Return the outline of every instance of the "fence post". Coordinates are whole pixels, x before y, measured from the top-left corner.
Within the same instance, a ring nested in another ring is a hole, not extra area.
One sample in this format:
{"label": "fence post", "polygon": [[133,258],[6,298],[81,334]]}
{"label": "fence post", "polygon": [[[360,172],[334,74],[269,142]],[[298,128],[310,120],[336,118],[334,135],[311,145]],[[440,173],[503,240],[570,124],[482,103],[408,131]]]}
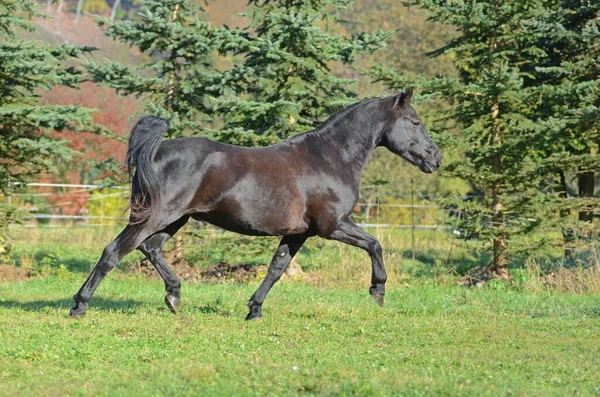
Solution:
{"label": "fence post", "polygon": [[10,177],[8,177],[7,190],[7,198],[9,208],[11,205],[12,207],[12,187],[10,181]]}
{"label": "fence post", "polygon": [[411,178],[411,229],[412,252],[412,260],[415,261],[415,238],[414,234],[415,230],[414,207],[414,180],[415,179]]}
{"label": "fence post", "polygon": [[103,194],[100,199],[100,225],[103,225],[104,209],[104,199]]}

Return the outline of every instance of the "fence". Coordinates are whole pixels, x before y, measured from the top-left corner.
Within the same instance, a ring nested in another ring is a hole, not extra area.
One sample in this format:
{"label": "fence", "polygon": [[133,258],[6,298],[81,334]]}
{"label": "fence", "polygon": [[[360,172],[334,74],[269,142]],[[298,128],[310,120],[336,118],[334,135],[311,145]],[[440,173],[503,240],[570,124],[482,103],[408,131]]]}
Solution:
{"label": "fence", "polygon": [[[13,182],[12,186],[15,192],[0,198],[0,201],[4,201],[22,208],[25,213],[25,227],[68,227],[74,225],[92,227],[112,226],[126,221],[125,213],[130,192],[129,187],[124,186],[104,187],[99,185],[47,183],[31,183],[24,185]],[[432,202],[433,195],[420,193],[382,194],[373,193],[374,187],[366,186],[354,211],[354,217],[362,227],[394,228],[401,229],[435,229],[443,227],[436,223],[439,207]]]}

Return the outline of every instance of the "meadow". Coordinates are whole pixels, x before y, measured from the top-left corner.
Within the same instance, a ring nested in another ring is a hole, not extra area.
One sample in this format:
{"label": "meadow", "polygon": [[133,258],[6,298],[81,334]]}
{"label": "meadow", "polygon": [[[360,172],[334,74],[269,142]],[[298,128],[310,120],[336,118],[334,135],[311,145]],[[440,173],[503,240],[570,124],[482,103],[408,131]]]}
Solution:
{"label": "meadow", "polygon": [[[466,269],[488,260],[454,244],[451,235],[438,231],[417,232],[417,257],[412,261],[409,231],[373,231],[383,242],[390,280],[384,309],[377,306],[367,293],[371,262],[363,251],[327,241],[315,240],[299,253],[298,262],[306,273],[303,277],[283,278],[265,300],[262,321],[245,322],[247,300],[257,287],[261,275],[241,283],[225,279],[217,283],[183,281],[181,313],[173,315],[163,306],[163,282],[132,271],[141,256],[134,253],[106,278],[97,291],[84,318],[73,319],[66,316],[73,296],[114,231],[110,228],[22,229],[15,234],[14,260],[16,267],[27,270],[27,276],[0,284],[0,395],[375,395],[596,395],[600,394],[600,295],[592,288],[578,293],[558,291],[546,285],[531,264],[514,270],[517,281],[514,285],[492,284],[482,288],[459,287],[455,282]],[[263,245],[276,245],[276,240],[247,239],[224,233],[204,232],[185,239],[185,259],[200,267],[208,267],[221,259],[235,263],[263,264],[270,256]]]}

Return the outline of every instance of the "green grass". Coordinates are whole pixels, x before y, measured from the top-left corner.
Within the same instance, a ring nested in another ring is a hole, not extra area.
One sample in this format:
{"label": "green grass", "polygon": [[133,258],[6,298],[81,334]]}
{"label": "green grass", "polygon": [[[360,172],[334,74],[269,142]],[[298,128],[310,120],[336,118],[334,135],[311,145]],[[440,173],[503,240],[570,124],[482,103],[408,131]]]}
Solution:
{"label": "green grass", "polygon": [[[438,230],[416,230],[416,258],[412,262],[411,234],[409,230],[370,229],[369,231],[379,238],[384,248],[384,253],[387,267],[392,270],[401,267],[404,275],[412,277],[431,277],[439,273],[463,273],[471,267],[488,264],[489,257],[476,251],[457,246],[458,241],[453,241],[451,233]],[[15,229],[13,233],[15,242],[12,253],[14,263],[20,265],[23,260],[38,263],[47,258],[46,263],[57,265],[64,264],[71,272],[88,272],[99,257],[103,248],[122,230],[118,227],[95,228],[73,227],[65,228],[27,228]],[[279,239],[271,237],[248,237],[228,232],[222,233],[208,232],[204,230],[195,231],[187,226],[184,256],[189,263],[202,268],[217,264],[222,261],[229,263],[258,264],[268,264],[277,246]],[[364,270],[368,277],[368,258],[362,250],[339,243],[318,238],[312,238],[307,241],[297,256],[297,260],[305,271],[332,272],[339,278],[340,270],[354,273],[357,267]],[[141,254],[135,252],[124,258],[121,268],[125,268],[129,264],[142,258]],[[173,244],[171,240],[166,246],[166,250],[172,249]],[[192,232],[199,237],[191,237]],[[348,273],[349,279],[354,276]]]}
{"label": "green grass", "polygon": [[[544,286],[531,267],[512,267],[517,286],[498,283],[477,290],[454,286],[458,276],[471,267],[487,264],[488,256],[454,245],[450,234],[438,231],[417,231],[416,258],[412,260],[410,231],[371,231],[382,241],[389,278],[385,309],[379,308],[367,294],[371,264],[364,251],[321,239],[310,240],[298,255],[298,260],[312,281],[285,281],[278,283],[266,299],[262,322],[245,322],[246,303],[259,284],[184,284],[181,313],[172,316],[163,303],[163,283],[126,273],[127,265],[142,257],[135,252],[102,282],[83,320],[67,317],[72,298],[105,246],[119,230],[75,228],[58,229],[15,229],[13,264],[31,269],[40,278],[0,285],[0,396],[9,395],[315,395],[581,395],[600,396],[600,294],[559,294]],[[221,262],[258,264],[268,262],[277,242],[273,239],[250,239],[230,234],[203,232],[197,238],[186,237],[185,258],[200,268]]]}
{"label": "green grass", "polygon": [[245,304],[257,284],[184,285],[181,314],[171,315],[162,304],[162,284],[117,272],[108,277],[100,286],[84,319],[67,318],[70,297],[83,281],[82,275],[0,284],[0,395],[285,395],[308,394],[345,395],[597,395],[600,391],[600,296],[571,295],[482,289],[476,290],[418,282],[389,289],[384,309],[377,307],[364,288],[316,287],[299,282],[282,282],[275,287],[265,303],[264,321],[244,322]]}

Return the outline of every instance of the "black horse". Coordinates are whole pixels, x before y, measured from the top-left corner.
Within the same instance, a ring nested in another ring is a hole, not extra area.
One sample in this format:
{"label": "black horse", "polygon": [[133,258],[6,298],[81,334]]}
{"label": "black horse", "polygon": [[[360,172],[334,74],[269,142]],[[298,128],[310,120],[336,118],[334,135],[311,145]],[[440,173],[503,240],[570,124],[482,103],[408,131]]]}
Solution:
{"label": "black horse", "polygon": [[377,239],[352,222],[349,217],[358,200],[361,175],[374,150],[381,145],[430,174],[441,166],[442,155],[409,102],[413,92],[412,87],[396,96],[363,100],[336,113],[318,128],[268,147],[248,148],[218,143],[202,138],[187,138],[162,141],[169,122],[158,117],[147,116],[139,120],[131,131],[126,162],[130,168],[135,165],[136,171],[132,180],[131,216],[128,225],[104,250],[101,258],[74,298],[76,304],[69,313],[73,316],[84,315],[89,301],[101,281],[125,255],[137,248],[150,260],[164,280],[167,293],[165,301],[172,312],[177,312],[180,300],[180,282],[161,255],[164,244],[192,217],[234,232],[250,235],[283,236],[270,264],[265,279],[249,301],[249,313],[245,319],[261,318],[261,307],[268,292],[281,276],[294,256],[309,236],[319,236],[359,247],[367,251],[373,261],[370,293],[379,305],[383,305],[386,277],[381,246]]}

